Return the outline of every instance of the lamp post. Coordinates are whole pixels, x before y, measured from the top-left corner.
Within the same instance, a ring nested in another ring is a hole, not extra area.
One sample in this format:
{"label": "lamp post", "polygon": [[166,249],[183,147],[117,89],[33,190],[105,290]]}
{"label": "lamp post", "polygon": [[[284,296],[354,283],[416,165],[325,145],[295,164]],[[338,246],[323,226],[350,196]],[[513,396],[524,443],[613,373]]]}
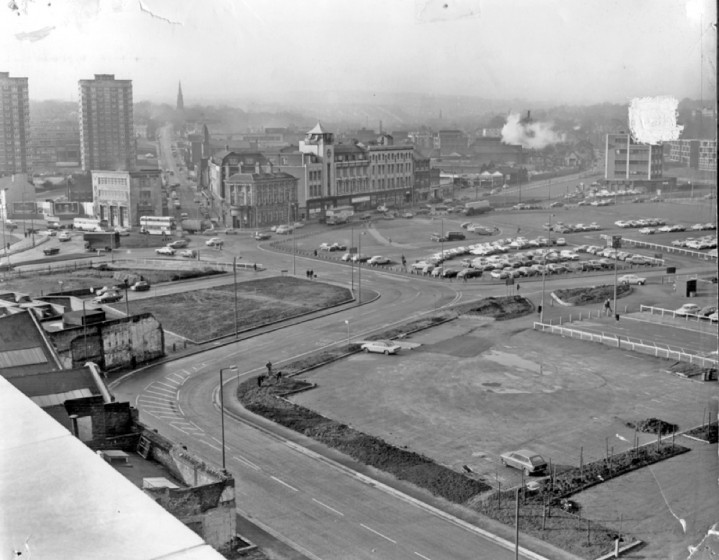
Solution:
{"label": "lamp post", "polygon": [[441,243],[441,248],[442,262],[444,259],[444,235],[443,218],[441,218],[441,235],[440,239]]}
{"label": "lamp post", "polygon": [[358,305],[361,304],[361,263],[362,265],[361,258],[362,255],[361,250],[361,239],[365,234],[365,232],[360,232],[358,235],[358,251],[357,255],[358,273]]}
{"label": "lamp post", "polygon": [[63,282],[64,281],[60,280],[58,282],[60,286],[61,294],[64,293],[63,288]]}
{"label": "lamp post", "polygon": [[223,471],[227,470],[226,469],[225,444],[224,414],[223,384],[223,372],[226,370],[234,371],[237,372],[237,366],[236,365],[226,368],[220,368],[220,388],[219,395],[220,393],[221,416],[221,424],[222,466]]}
{"label": "lamp post", "polygon": [[238,311],[237,288],[237,271],[236,267],[237,261],[236,255],[233,259],[233,279],[234,301],[234,318],[235,334],[235,338],[239,337],[238,336]]}
{"label": "lamp post", "polygon": [[347,348],[349,352],[350,344],[350,324],[349,320],[346,320],[344,321],[347,326]]}
{"label": "lamp post", "polygon": [[550,214],[549,218],[548,247],[547,251],[545,251],[543,260],[542,277],[542,291],[540,307],[541,307],[540,316],[540,322],[543,323],[543,319],[545,307],[545,295],[546,273],[546,265],[547,267],[546,259],[548,251],[551,249],[551,239],[552,225],[551,220],[554,214]]}
{"label": "lamp post", "polygon": [[614,251],[614,277],[613,300],[613,307],[615,315],[617,314],[617,272],[618,254],[618,250],[621,246],[621,236],[615,235],[617,236],[612,236],[612,247]]}
{"label": "lamp post", "polygon": [[84,342],[85,354],[84,359],[87,360],[88,349],[87,342],[87,333],[86,310],[86,300],[83,299],[82,303],[83,317],[83,332]]}

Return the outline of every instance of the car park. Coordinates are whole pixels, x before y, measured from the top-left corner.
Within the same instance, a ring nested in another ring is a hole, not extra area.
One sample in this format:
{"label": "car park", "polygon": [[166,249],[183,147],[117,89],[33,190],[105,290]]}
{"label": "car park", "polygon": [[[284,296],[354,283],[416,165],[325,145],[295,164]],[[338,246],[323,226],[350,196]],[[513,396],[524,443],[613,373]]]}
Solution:
{"label": "car park", "polygon": [[136,282],[132,285],[131,285],[129,289],[133,291],[149,291],[151,286],[150,285],[147,281],[145,281],[141,280]]}
{"label": "car park", "polygon": [[632,274],[628,274],[620,277],[617,280],[619,283],[627,285],[633,284],[634,285],[644,285],[646,282],[646,278],[640,277],[636,275]]}
{"label": "car park", "polygon": [[377,341],[368,341],[361,345],[361,349],[365,352],[383,353],[384,355],[395,354],[401,349],[401,346],[391,341],[375,340]]}
{"label": "car park", "polygon": [[175,254],[175,249],[171,247],[167,246],[163,247],[161,247],[155,250],[156,253],[160,255],[174,256]]}
{"label": "car park", "polygon": [[508,452],[501,454],[500,459],[502,465],[515,468],[523,471],[525,475],[540,474],[544,472],[548,466],[547,462],[538,454],[530,450],[524,449]]}
{"label": "car park", "polygon": [[216,237],[212,237],[205,242],[205,245],[211,247],[222,247],[224,243],[224,241],[220,238]]}
{"label": "car park", "polygon": [[698,315],[701,310],[698,304],[690,303],[686,303],[679,308],[674,311],[675,315],[681,316],[694,315]]}

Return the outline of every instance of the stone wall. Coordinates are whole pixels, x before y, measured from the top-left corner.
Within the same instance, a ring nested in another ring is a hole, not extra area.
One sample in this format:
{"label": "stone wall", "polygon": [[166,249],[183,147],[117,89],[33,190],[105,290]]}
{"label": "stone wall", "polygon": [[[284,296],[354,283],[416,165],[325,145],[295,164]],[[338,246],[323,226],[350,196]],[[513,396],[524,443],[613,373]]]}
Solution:
{"label": "stone wall", "polygon": [[134,368],[141,364],[164,356],[164,332],[158,320],[150,313],[141,314],[87,326],[86,328],[81,326],[48,333],[48,337],[55,347],[65,368],[71,368],[84,365],[88,361],[96,362],[104,372],[127,368]]}
{"label": "stone wall", "polygon": [[225,548],[236,535],[235,488],[234,478],[219,469],[208,464],[182,447],[171,442],[154,431],[145,430],[143,434],[151,443],[148,458],[156,461],[166,468],[178,479],[184,482],[188,487],[177,489],[161,488],[144,490],[167,510],[196,532],[209,544],[219,550]]}

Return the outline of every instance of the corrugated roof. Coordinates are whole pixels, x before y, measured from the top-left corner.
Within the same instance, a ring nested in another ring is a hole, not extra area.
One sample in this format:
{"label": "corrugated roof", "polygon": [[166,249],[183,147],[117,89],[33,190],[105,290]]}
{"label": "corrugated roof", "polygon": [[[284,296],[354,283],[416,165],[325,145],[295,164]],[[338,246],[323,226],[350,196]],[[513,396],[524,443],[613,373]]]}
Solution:
{"label": "corrugated roof", "polygon": [[63,404],[67,400],[93,396],[92,392],[88,389],[79,389],[61,393],[31,397],[31,400],[36,404],[42,408],[45,408]]}
{"label": "corrugated roof", "polygon": [[49,362],[41,347],[35,347],[26,349],[16,350],[0,351],[0,369],[43,363]]}

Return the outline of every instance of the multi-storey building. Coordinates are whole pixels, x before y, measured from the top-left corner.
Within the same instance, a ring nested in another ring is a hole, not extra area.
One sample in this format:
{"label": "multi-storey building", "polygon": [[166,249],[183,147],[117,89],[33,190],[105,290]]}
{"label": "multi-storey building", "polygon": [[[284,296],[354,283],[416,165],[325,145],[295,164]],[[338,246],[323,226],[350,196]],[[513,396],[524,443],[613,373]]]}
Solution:
{"label": "multi-storey building", "polygon": [[229,198],[232,227],[261,228],[288,222],[294,223],[298,218],[297,193],[298,179],[289,173],[273,171],[271,164],[262,165],[257,164],[254,172],[238,172],[227,179],[226,184]]}
{"label": "multi-storey building", "polygon": [[26,173],[30,171],[28,147],[30,130],[28,78],[11,78],[8,72],[0,72],[0,175],[20,173]]}
{"label": "multi-storey building", "polygon": [[667,142],[666,141],[664,155],[666,161],[686,167],[703,171],[716,171],[716,154],[717,144],[716,140],[696,139],[681,139]]}
{"label": "multi-storey building", "polygon": [[443,157],[457,153],[463,155],[467,152],[468,144],[468,137],[460,130],[440,130],[438,134],[439,146],[440,153]]}
{"label": "multi-storey building", "polygon": [[55,171],[59,168],[79,168],[81,159],[80,134],[77,119],[67,120],[46,120],[31,122],[30,147],[30,159],[32,163],[32,167],[35,172],[44,171]]}
{"label": "multi-storey building", "polygon": [[86,171],[97,170],[130,170],[134,168],[136,159],[136,145],[133,124],[132,80],[116,80],[112,74],[96,74],[94,80],[79,80],[79,114],[82,169]]}
{"label": "multi-storey building", "polygon": [[93,205],[94,216],[101,220],[106,220],[110,227],[118,226],[127,227],[140,226],[140,216],[158,216],[167,214],[167,208],[162,192],[162,172],[158,169],[146,169],[135,171],[92,171]]}
{"label": "multi-storey building", "polygon": [[629,134],[608,134],[606,138],[605,161],[605,179],[609,181],[645,181],[658,180],[662,179],[663,151],[662,146],[656,145],[638,144],[634,142]]}

